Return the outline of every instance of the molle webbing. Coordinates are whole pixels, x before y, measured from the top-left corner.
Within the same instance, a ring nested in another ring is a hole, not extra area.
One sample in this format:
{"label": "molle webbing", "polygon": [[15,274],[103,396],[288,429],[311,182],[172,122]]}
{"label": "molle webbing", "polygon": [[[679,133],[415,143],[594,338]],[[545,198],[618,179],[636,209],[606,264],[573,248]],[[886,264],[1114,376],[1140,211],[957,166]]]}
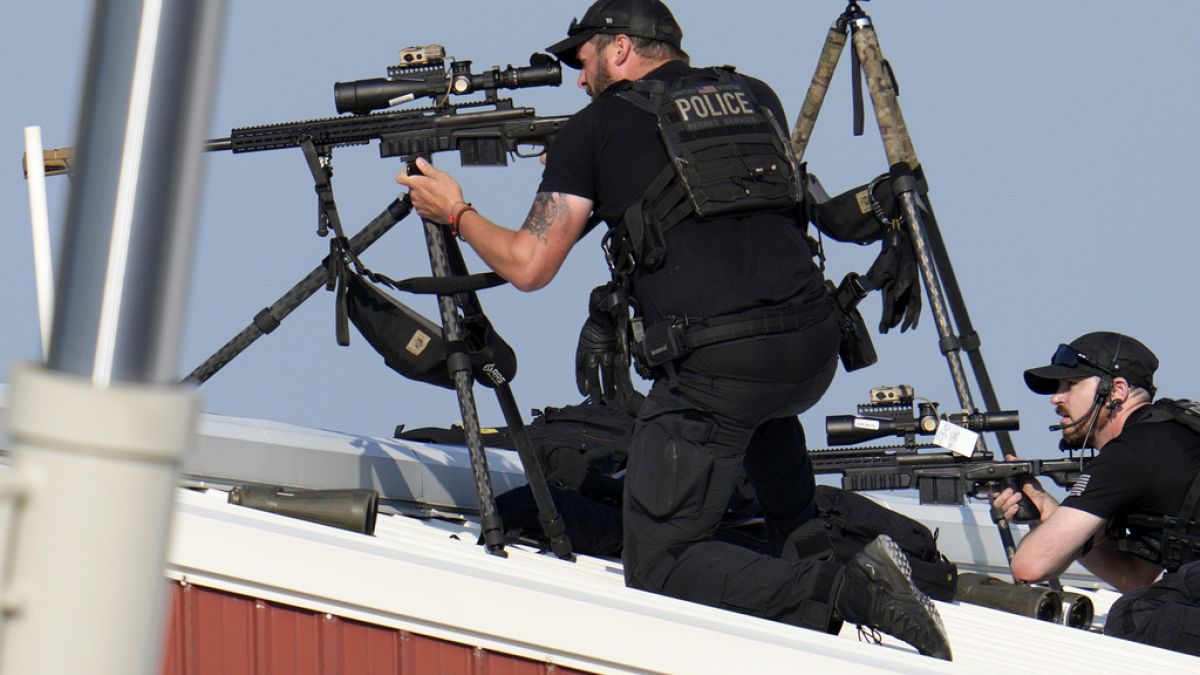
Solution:
{"label": "molle webbing", "polygon": [[798,169],[789,152],[783,131],[769,110],[760,106],[743,80],[729,70],[716,68],[703,75],[691,76],[669,84],[655,80],[626,83],[617,96],[658,117],[659,132],[670,162],[624,214],[622,220],[635,261],[651,269],[658,266],[666,252],[664,233],[686,217],[709,218],[760,211],[791,209],[802,201]]}

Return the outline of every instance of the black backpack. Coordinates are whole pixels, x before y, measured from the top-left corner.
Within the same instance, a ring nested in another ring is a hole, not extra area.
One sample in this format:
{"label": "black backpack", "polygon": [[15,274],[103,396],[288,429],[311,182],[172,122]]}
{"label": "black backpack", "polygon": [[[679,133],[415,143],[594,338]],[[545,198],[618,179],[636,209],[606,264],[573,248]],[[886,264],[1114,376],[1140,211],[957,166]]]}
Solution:
{"label": "black backpack", "polygon": [[[589,555],[619,557],[622,549],[623,538],[621,508],[617,505],[585,496],[575,491],[549,485],[548,491],[562,521],[574,552]],[[550,542],[543,533],[539,510],[528,485],[523,485],[496,496],[496,506],[504,527],[506,543],[529,543],[548,550]]]}
{"label": "black backpack", "polygon": [[791,534],[784,546],[783,557],[787,559],[832,559],[844,564],[848,562],[869,543],[881,534],[886,534],[903,550],[910,563],[914,585],[935,600],[953,601],[957,582],[957,568],[937,548],[936,536],[922,523],[887,508],[860,494],[824,485],[817,485],[815,497],[818,517],[802,525]]}
{"label": "black backpack", "polygon": [[[534,411],[535,417],[526,430],[548,483],[552,486],[569,490],[611,505],[620,506],[622,484],[618,476],[625,467],[635,416],[619,408],[588,403],[560,407],[547,407],[542,411]],[[396,429],[395,437],[404,440],[466,446],[465,431],[459,427],[449,429],[426,427],[408,430],[401,426]],[[514,449],[511,434],[507,427],[483,429],[481,436],[486,447]]]}
{"label": "black backpack", "polygon": [[[547,407],[525,428],[547,481],[552,499],[563,521],[574,550],[580,553],[605,556],[619,556],[622,546],[621,504],[623,485],[622,478],[633,428],[636,417],[622,409],[605,405],[584,403],[559,408]],[[526,484],[496,497],[497,508],[503,522],[508,541],[529,540],[547,546],[530,489]],[[505,435],[497,433],[497,441]]]}
{"label": "black backpack", "polygon": [[558,408],[548,407],[526,428],[548,482],[554,486],[574,491],[599,501],[619,506],[623,489],[620,477],[624,469],[636,417],[621,408],[585,403]]}

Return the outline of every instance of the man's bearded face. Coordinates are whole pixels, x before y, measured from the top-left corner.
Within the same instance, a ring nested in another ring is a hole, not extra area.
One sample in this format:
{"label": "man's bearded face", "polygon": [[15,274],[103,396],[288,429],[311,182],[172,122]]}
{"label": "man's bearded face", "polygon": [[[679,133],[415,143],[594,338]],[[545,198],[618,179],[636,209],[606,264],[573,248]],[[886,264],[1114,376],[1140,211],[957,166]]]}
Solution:
{"label": "man's bearded face", "polygon": [[1062,380],[1059,391],[1054,398],[1056,412],[1061,417],[1060,424],[1070,424],[1085,419],[1078,424],[1062,430],[1062,440],[1061,447],[1065,449],[1082,449],[1086,446],[1093,447],[1097,434],[1110,423],[1112,414],[1107,405],[1102,404],[1089,414],[1089,410],[1094,401],[1099,378],[1089,378],[1080,380]]}
{"label": "man's bearded face", "polygon": [[615,81],[604,57],[607,49],[611,46],[611,42],[600,49],[596,48],[595,40],[590,40],[581,45],[577,54],[582,66],[580,73],[578,84],[585,89],[594,101]]}

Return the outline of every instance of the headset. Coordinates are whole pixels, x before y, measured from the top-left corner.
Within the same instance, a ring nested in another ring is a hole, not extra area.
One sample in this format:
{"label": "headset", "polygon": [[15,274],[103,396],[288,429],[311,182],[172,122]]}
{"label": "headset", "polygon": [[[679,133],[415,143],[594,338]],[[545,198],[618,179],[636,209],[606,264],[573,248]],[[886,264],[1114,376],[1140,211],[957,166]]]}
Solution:
{"label": "headset", "polygon": [[1100,378],[1092,404],[1086,412],[1074,421],[1064,424],[1056,424],[1049,427],[1049,431],[1060,431],[1073,428],[1090,420],[1090,425],[1082,447],[1086,447],[1094,431],[1099,418],[1099,409],[1102,404],[1111,412],[1124,402],[1124,399],[1112,399],[1111,394],[1114,380],[1118,375],[1120,368],[1117,362],[1124,337],[1118,334],[1117,344],[1109,367],[1102,366],[1089,356],[1061,343],[1052,358],[1051,364],[1074,368],[1082,364],[1101,372]]}

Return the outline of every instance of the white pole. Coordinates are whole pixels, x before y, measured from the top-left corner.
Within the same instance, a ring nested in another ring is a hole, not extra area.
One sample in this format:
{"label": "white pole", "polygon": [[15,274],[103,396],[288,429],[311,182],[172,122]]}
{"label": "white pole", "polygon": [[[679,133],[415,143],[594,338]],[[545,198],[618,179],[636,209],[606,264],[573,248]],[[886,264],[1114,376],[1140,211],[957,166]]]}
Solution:
{"label": "white pole", "polygon": [[14,522],[0,555],[7,565],[0,580],[0,673],[16,675],[105,674],[153,675],[161,672],[167,589],[163,569],[178,468],[192,441],[200,403],[196,393],[179,387],[177,360],[190,267],[191,245],[203,168],[202,151],[217,66],[225,0],[96,0],[79,124],[77,164],[64,224],[51,340],[44,367],[27,364],[13,367],[9,398],[11,465],[19,495]]}
{"label": "white pole", "polygon": [[162,573],[178,469],[193,443],[200,402],[197,393],[172,386],[116,383],[105,389],[96,389],[90,379],[29,364],[14,364],[9,402],[11,445],[10,491],[16,492],[15,524],[10,535],[0,599],[0,671],[6,675],[108,674],[151,675],[161,672],[167,585]]}
{"label": "white pole", "polygon": [[24,128],[26,167],[31,218],[35,281],[43,362],[48,356],[53,317],[54,293],[53,266],[49,227],[41,130],[37,125]]}

